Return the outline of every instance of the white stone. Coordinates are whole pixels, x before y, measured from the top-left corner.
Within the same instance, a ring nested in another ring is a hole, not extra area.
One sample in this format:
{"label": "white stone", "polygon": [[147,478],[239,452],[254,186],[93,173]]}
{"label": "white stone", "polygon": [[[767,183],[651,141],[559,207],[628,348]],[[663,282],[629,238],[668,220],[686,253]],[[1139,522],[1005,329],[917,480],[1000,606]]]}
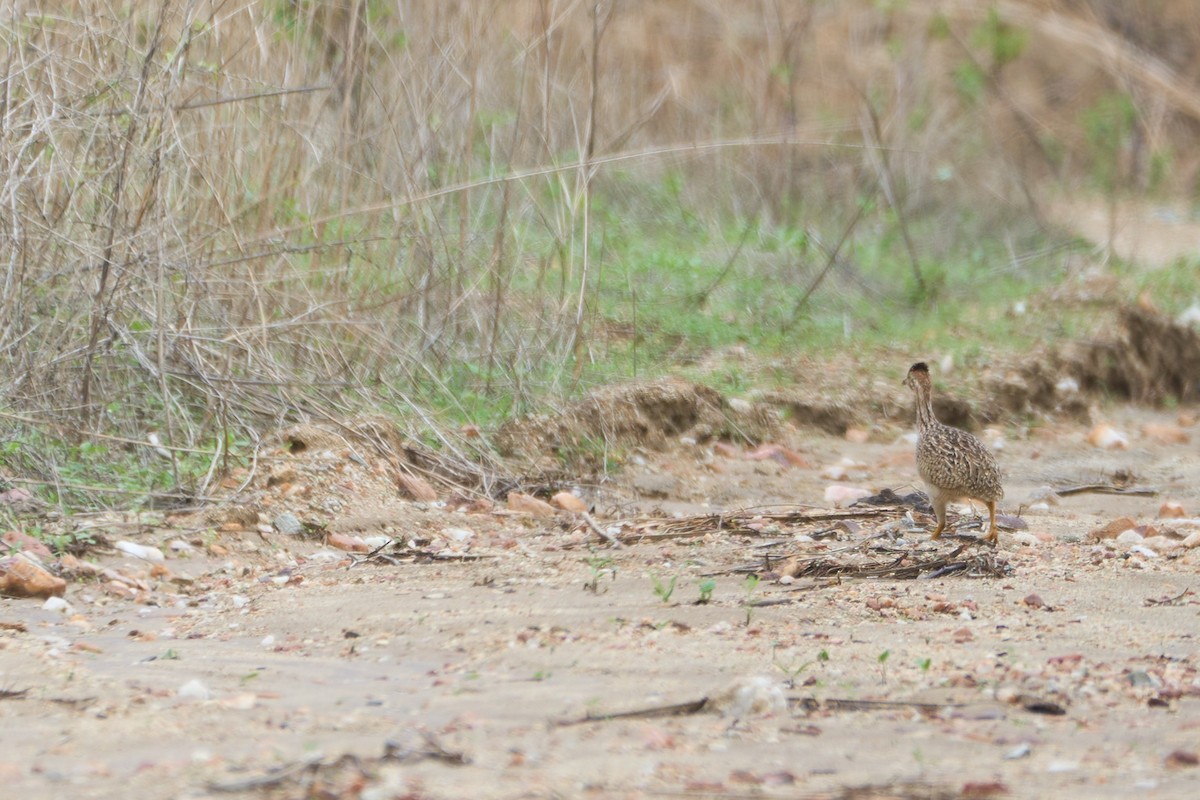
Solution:
{"label": "white stone", "polygon": [[149,561],[158,562],[162,562],[166,559],[164,555],[158,548],[146,546],[123,540],[115,543],[114,548],[119,551],[131,556]]}
{"label": "white stone", "polygon": [[448,527],[442,530],[442,534],[448,539],[458,542],[465,542],[473,538],[475,535],[474,531],[465,528],[453,527]]}
{"label": "white stone", "polygon": [[1129,529],[1124,531],[1116,537],[1116,543],[1135,545],[1142,543],[1144,537],[1133,529]]}
{"label": "white stone", "polygon": [[192,679],[181,686],[177,692],[177,696],[182,699],[186,699],[204,701],[211,699],[211,691],[203,682],[198,679]]}
{"label": "white stone", "polygon": [[60,597],[52,596],[45,601],[42,606],[43,610],[65,613],[69,613],[73,610],[71,605],[67,601]]}
{"label": "white stone", "polygon": [[835,484],[829,486],[825,489],[824,496],[825,501],[839,507],[849,504],[857,500],[870,496],[873,493],[869,490],[857,487]]}

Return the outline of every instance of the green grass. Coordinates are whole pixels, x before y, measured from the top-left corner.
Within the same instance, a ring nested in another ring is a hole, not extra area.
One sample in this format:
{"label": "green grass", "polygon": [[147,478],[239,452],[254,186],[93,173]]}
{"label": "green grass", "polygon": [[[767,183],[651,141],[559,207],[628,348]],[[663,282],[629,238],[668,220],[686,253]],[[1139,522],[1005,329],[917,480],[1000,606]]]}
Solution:
{"label": "green grass", "polygon": [[[179,495],[184,499],[198,488],[210,465],[210,457],[204,453],[176,452],[174,464],[149,446],[98,439],[76,442],[51,435],[45,429],[21,429],[8,432],[0,443],[0,461],[9,473],[30,480],[41,480],[40,484],[28,488],[45,501],[68,511],[95,508],[98,504],[124,508],[139,504],[148,494]],[[236,452],[243,443],[234,443],[231,451]]]}
{"label": "green grass", "polygon": [[[794,208],[785,224],[694,208],[685,178],[672,173],[657,186],[631,176],[608,176],[592,200],[591,271],[586,292],[585,361],[562,355],[562,331],[546,320],[563,319],[579,293],[580,242],[556,240],[542,217],[512,215],[501,343],[490,352],[485,318],[473,317],[465,335],[444,334],[435,347],[405,363],[373,357],[370,339],[346,339],[348,384],[345,403],[413,420],[413,405],[425,410],[420,423],[452,427],[468,422],[490,430],[513,416],[558,405],[601,384],[677,373],[730,393],[790,386],[796,377],[785,365],[798,357],[833,358],[843,354],[905,349],[915,355],[952,354],[961,365],[986,360],[991,353],[1025,351],[1049,335],[1069,333],[1090,315],[1038,309],[1037,298],[1061,281],[1067,252],[1081,244],[1047,240],[1029,220],[984,217],[942,204],[936,212],[908,219],[926,289],[919,289],[893,213],[872,202],[835,265],[802,307],[801,299],[827,261],[823,248],[839,239],[847,214],[820,202]],[[179,454],[175,465],[145,447],[94,439],[80,444],[44,429],[3,433],[0,459],[15,474],[47,477],[39,492],[46,500],[69,509],[128,504],[142,493],[187,493],[198,484],[209,465],[203,454]],[[401,269],[408,244],[404,237],[379,237],[344,253],[315,250],[287,256],[303,267],[295,276],[312,295],[341,297],[347,320],[369,320],[377,307],[395,315],[386,298],[403,297],[412,274]],[[1200,261],[1135,277],[1169,308],[1187,304],[1200,276]],[[438,256],[473,265],[489,263],[493,234],[471,236],[468,253],[445,252]],[[526,329],[538,326],[560,352],[541,352]],[[337,235],[360,238],[370,233],[347,222]],[[1011,308],[1018,299],[1031,303],[1028,316],[1015,316]],[[548,255],[554,252],[576,267],[564,273]],[[484,215],[473,224],[483,230],[497,221]],[[712,357],[742,347],[746,356]],[[471,314],[490,312],[489,306],[475,305]],[[552,183],[542,201],[555,201]],[[486,276],[478,291],[489,292]],[[597,443],[597,456],[610,455]]]}

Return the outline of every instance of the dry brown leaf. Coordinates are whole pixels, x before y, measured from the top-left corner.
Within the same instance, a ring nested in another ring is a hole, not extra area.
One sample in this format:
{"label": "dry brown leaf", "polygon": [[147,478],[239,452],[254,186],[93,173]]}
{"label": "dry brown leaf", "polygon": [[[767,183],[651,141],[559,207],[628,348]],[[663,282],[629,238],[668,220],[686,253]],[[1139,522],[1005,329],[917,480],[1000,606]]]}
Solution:
{"label": "dry brown leaf", "polygon": [[402,493],[415,501],[422,502],[434,502],[438,500],[438,494],[430,484],[421,477],[402,472],[397,475],[397,484]]}
{"label": "dry brown leaf", "polygon": [[560,509],[571,512],[581,513],[587,511],[587,505],[582,499],[570,492],[565,491],[561,491],[552,496],[551,500],[551,504]]}
{"label": "dry brown leaf", "polygon": [[1114,538],[1125,531],[1137,527],[1137,522],[1131,518],[1127,517],[1120,517],[1110,522],[1101,528],[1094,529],[1088,534],[1089,538],[1095,541],[1100,541]]}
{"label": "dry brown leaf", "polygon": [[507,506],[510,511],[521,513],[527,513],[537,516],[552,516],[556,513],[554,507],[541,499],[519,492],[510,492],[507,497]]}

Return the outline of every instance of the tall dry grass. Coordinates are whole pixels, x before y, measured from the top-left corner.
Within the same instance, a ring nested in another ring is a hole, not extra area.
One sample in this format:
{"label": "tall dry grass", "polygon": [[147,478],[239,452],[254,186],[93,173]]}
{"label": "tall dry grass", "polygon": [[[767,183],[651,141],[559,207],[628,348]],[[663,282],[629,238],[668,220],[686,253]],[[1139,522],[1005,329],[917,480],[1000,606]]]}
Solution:
{"label": "tall dry grass", "polygon": [[[339,416],[376,404],[415,411],[416,397],[464,364],[473,364],[482,391],[534,399],[581,377],[600,324],[591,295],[597,269],[594,199],[652,218],[659,210],[640,204],[639,189],[674,171],[687,174],[684,200],[709,219],[792,225],[802,211],[831,224],[831,240],[874,191],[899,219],[965,203],[1022,205],[1048,166],[1030,161],[1015,103],[1033,104],[1030,76],[993,76],[1009,90],[973,109],[955,94],[952,72],[983,10],[949,15],[954,41],[934,41],[929,20],[944,4],[807,3],[664,0],[648,3],[564,0],[338,0],[162,0],[147,4],[82,0],[14,0],[0,18],[5,78],[0,103],[0,395],[12,437],[33,426],[66,438],[105,435],[136,442],[152,431],[183,451],[250,436],[296,415]],[[1092,96],[1114,82],[1101,65],[1071,86]],[[1101,24],[1094,13],[1071,16],[1078,25]],[[921,256],[909,242],[918,279]]]}

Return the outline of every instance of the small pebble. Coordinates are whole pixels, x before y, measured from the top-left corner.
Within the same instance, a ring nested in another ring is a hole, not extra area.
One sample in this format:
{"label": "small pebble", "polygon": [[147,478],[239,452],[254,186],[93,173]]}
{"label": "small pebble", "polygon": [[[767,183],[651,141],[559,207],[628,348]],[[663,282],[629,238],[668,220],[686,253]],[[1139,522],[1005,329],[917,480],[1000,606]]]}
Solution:
{"label": "small pebble", "polygon": [[465,542],[473,538],[475,534],[472,530],[464,528],[454,527],[448,527],[442,530],[442,534],[449,540],[457,542]]}
{"label": "small pebble", "polygon": [[1144,537],[1139,533],[1132,529],[1121,532],[1116,538],[1116,542],[1122,544],[1140,544],[1143,540]]}
{"label": "small pebble", "polygon": [[192,679],[181,686],[177,692],[177,696],[182,699],[186,699],[204,701],[211,699],[211,692],[207,686],[198,679]]}
{"label": "small pebble", "polygon": [[122,540],[115,543],[114,548],[119,551],[131,556],[149,561],[157,562],[161,562],[165,560],[164,554],[158,549],[154,547],[144,546],[131,542]]}
{"label": "small pebble", "polygon": [[1030,744],[1026,742],[1023,742],[1004,755],[1004,759],[1009,760],[1015,760],[1027,757],[1033,752]]}
{"label": "small pebble", "polygon": [[297,516],[289,512],[285,512],[276,516],[272,521],[272,526],[279,532],[286,535],[297,535],[303,530],[303,526]]}
{"label": "small pebble", "polygon": [[70,613],[73,609],[71,605],[61,597],[51,596],[42,605],[43,610],[65,613]]}

